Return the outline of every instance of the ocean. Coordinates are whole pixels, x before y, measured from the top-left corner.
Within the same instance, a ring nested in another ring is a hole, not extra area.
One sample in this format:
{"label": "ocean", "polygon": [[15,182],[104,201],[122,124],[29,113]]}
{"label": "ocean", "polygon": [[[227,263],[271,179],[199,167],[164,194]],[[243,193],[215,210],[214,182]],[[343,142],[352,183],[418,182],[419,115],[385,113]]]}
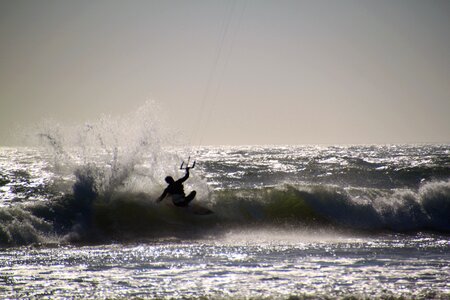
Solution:
{"label": "ocean", "polygon": [[[77,135],[73,143],[53,132],[38,135],[43,142],[37,147],[0,147],[0,299],[114,299],[119,298],[176,299],[450,299],[450,145],[317,145],[295,146],[164,146],[164,141],[154,142],[154,136],[129,140],[125,137],[119,138],[111,130],[94,131],[88,126],[83,135]],[[189,158],[197,163],[185,185],[186,192],[198,191],[193,203],[209,209],[214,213],[202,215],[189,208],[174,207],[167,198],[160,203],[154,202],[166,187],[164,176],[182,177],[185,172],[178,167]]]}

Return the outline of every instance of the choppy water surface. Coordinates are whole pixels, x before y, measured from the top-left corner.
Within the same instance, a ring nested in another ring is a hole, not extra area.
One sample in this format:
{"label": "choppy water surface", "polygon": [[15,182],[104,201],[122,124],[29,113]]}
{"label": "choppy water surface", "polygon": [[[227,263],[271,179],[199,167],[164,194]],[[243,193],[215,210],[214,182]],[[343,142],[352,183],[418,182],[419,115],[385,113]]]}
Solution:
{"label": "choppy water surface", "polygon": [[252,232],[230,233],[220,238],[192,241],[169,240],[154,242],[84,246],[27,247],[1,250],[0,287],[3,297],[20,298],[32,297],[123,298],[137,297],[150,298],[195,298],[199,297],[222,298],[287,298],[293,296],[304,297],[311,296],[315,298],[352,296],[364,298],[368,297],[445,298],[450,296],[450,265],[450,246],[448,240],[432,235],[421,234],[412,236],[398,235],[386,235],[372,238],[340,236],[335,233],[326,233],[271,232]]}
{"label": "choppy water surface", "polygon": [[[198,166],[205,171],[205,177],[209,179],[211,185],[218,188],[233,188],[258,187],[283,183],[300,184],[298,183],[332,184],[346,187],[350,186],[382,189],[412,187],[417,187],[421,182],[436,179],[447,179],[450,175],[450,145],[393,145],[321,146],[312,145],[308,146],[247,146],[205,147],[196,150],[202,159],[202,164]],[[190,155],[188,150],[184,156]]]}

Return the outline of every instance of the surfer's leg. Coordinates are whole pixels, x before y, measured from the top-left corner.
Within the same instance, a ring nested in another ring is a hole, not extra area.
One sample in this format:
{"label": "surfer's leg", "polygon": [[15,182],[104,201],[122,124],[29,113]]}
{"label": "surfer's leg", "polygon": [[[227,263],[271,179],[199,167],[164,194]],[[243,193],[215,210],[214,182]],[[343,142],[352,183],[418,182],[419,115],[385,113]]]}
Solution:
{"label": "surfer's leg", "polygon": [[187,195],[185,199],[186,203],[187,204],[188,204],[193,200],[196,195],[196,191],[192,191],[188,196]]}
{"label": "surfer's leg", "polygon": [[176,195],[172,195],[172,201],[175,206],[182,207],[187,206],[188,202],[186,202],[184,195],[174,194]]}
{"label": "surfer's leg", "polygon": [[193,200],[196,195],[196,191],[192,191],[189,195],[183,198],[181,202],[179,199],[180,198],[172,198],[176,200],[178,201],[173,201],[174,205],[180,207],[184,207],[188,206],[189,203]]}

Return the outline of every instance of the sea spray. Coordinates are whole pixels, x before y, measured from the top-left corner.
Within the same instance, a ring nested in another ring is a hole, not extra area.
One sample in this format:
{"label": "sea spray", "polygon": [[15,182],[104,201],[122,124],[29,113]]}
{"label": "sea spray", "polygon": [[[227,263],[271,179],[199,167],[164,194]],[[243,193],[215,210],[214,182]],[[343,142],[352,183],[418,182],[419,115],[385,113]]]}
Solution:
{"label": "sea spray", "polygon": [[180,158],[164,150],[164,133],[152,101],[147,103],[135,111],[126,115],[117,117],[102,116],[96,121],[77,126],[65,127],[47,122],[40,125],[38,134],[41,144],[47,147],[53,154],[55,171],[66,175],[87,172],[86,169],[92,169],[91,175],[95,177],[95,188],[98,193],[108,196],[119,190],[124,188],[135,191],[139,189],[147,191],[154,189],[156,183],[161,181],[167,173],[174,171],[174,166],[178,165]]}
{"label": "sea spray", "polygon": [[[2,183],[3,190],[12,194],[10,201],[21,203],[26,200],[36,198],[38,194],[45,196],[46,202],[28,203],[2,208],[0,224],[0,244],[7,245],[25,244],[54,240],[55,235],[70,235],[72,240],[74,235],[92,231],[94,202],[99,201],[107,201],[119,190],[133,191],[138,189],[148,192],[158,188],[158,178],[163,178],[169,166],[178,164],[176,156],[163,151],[162,146],[164,139],[156,105],[152,102],[148,102],[135,111],[119,117],[103,116],[95,121],[73,126],[64,126],[52,120],[45,120],[28,132],[28,143],[42,145],[48,151],[40,151],[41,155],[36,155],[27,148],[24,159],[48,160],[49,164],[45,165],[54,176],[39,185],[31,180],[31,170],[20,169],[16,167],[7,173],[2,172],[2,177],[9,178]],[[135,168],[140,163],[139,169]]]}
{"label": "sea spray", "polygon": [[[64,126],[47,121],[40,124],[36,138],[51,153],[50,160],[55,177],[51,186],[59,188],[66,186],[61,196],[52,198],[48,202],[34,204],[21,208],[35,216],[52,225],[52,230],[37,230],[33,236],[44,237],[54,233],[69,242],[97,242],[114,238],[127,239],[139,232],[144,236],[154,237],[157,233],[165,231],[163,224],[168,228],[167,219],[174,219],[173,213],[164,206],[155,205],[154,200],[164,187],[160,183],[167,174],[179,174],[178,166],[182,158],[175,153],[166,150],[164,132],[152,103],[148,102],[136,111],[124,116],[115,117],[103,116],[97,121],[77,126]],[[207,200],[209,192],[206,182],[200,178],[196,177],[194,173],[187,188],[195,188],[199,191],[197,199]],[[4,238],[5,243],[9,244],[16,239]],[[71,187],[60,183],[67,181],[72,182]],[[31,241],[38,242],[41,238],[36,238]],[[180,230],[184,231],[188,223]],[[166,214],[165,219],[160,219]]]}

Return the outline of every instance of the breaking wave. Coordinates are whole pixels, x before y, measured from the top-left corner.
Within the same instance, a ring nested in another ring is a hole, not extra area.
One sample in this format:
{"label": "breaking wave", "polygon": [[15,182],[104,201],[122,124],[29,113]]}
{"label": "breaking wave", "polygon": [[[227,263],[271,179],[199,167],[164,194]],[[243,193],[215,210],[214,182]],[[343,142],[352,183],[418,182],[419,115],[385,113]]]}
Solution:
{"label": "breaking wave", "polygon": [[1,209],[0,243],[5,246],[35,243],[61,242],[78,243],[99,243],[115,241],[127,241],[178,237],[186,239],[218,234],[237,229],[247,230],[253,228],[285,228],[303,230],[310,230],[326,228],[351,230],[368,233],[433,231],[444,233],[450,233],[450,182],[434,182],[425,184],[416,191],[408,190],[389,191],[359,190],[346,190],[333,186],[308,186],[302,187],[286,186],[258,189],[234,190],[225,190],[214,192],[209,197],[195,200],[215,213],[207,215],[197,215],[188,209],[175,207],[165,202],[158,204],[154,202],[155,195],[143,193],[120,192],[107,196],[98,194],[93,189],[93,183],[88,174],[78,174],[78,179],[71,194],[49,202]]}
{"label": "breaking wave", "polygon": [[450,232],[450,181],[445,182],[433,182],[425,184],[416,191],[408,190],[386,191],[365,189],[361,190],[348,190],[333,186],[310,186],[302,187],[286,186],[256,190],[226,191],[218,192],[211,208],[219,211],[222,218],[231,222],[257,223],[274,225],[305,226],[318,226],[322,225],[359,230],[372,231],[386,230],[399,232],[429,230],[443,232]]}

